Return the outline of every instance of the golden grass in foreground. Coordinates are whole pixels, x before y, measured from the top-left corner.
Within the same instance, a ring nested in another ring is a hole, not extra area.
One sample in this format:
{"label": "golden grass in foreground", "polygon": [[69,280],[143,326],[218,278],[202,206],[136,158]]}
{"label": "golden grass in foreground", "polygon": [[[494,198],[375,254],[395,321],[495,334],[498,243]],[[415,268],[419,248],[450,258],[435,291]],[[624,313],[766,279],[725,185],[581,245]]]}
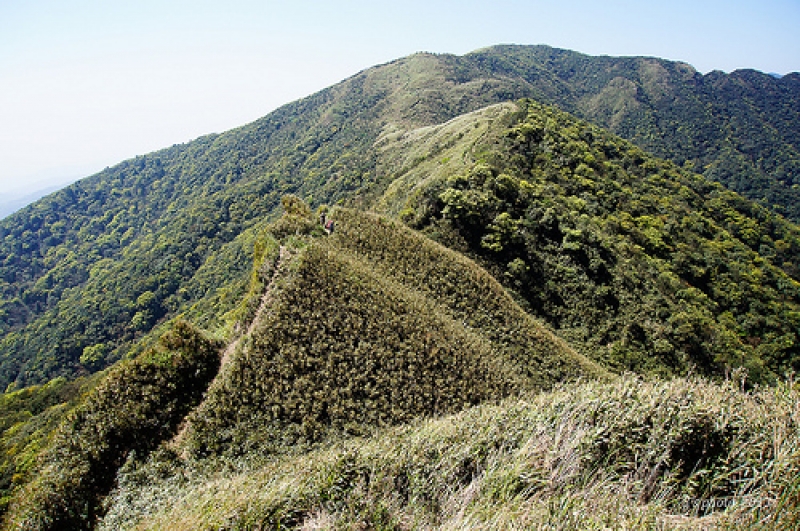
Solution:
{"label": "golden grass in foreground", "polygon": [[272,460],[183,462],[163,454],[142,467],[125,470],[101,529],[468,529],[795,529],[800,522],[798,495],[800,469],[798,392],[787,385],[745,393],[731,383],[716,384],[690,379],[649,382],[626,376],[613,383],[570,384],[548,393],[476,407],[455,415],[385,430],[369,438],[350,439],[312,452]]}

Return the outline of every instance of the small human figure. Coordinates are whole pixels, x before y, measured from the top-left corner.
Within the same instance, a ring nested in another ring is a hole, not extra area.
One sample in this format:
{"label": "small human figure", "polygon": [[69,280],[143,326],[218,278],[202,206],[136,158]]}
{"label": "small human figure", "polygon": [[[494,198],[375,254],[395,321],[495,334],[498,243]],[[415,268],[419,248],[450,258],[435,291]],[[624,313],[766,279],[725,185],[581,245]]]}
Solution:
{"label": "small human figure", "polygon": [[322,227],[326,227],[326,214],[325,212],[321,212],[320,215],[320,224]]}
{"label": "small human figure", "polygon": [[334,231],[334,221],[329,219],[325,225],[325,230],[329,233],[327,234],[332,234]]}

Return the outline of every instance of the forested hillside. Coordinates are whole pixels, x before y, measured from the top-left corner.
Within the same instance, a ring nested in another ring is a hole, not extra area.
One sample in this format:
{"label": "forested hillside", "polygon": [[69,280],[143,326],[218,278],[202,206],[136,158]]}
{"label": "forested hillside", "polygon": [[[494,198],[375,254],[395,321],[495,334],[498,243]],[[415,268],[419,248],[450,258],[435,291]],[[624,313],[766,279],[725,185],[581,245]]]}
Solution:
{"label": "forested hillside", "polygon": [[529,97],[558,106],[633,142],[644,150],[701,174],[796,221],[800,220],[800,105],[800,73],[793,73],[779,78],[752,70],[740,70],[727,74],[717,71],[702,75],[688,64],[653,58],[594,57],[544,46],[497,46],[469,54],[464,57],[494,75],[523,79],[531,85]]}
{"label": "forested hillside", "polygon": [[[248,261],[236,259],[253,240],[246,230],[276,215],[281,195],[296,192],[314,205],[350,197],[366,197],[375,179],[376,153],[372,146],[384,128],[431,125],[510,96],[501,83],[457,83],[447,78],[445,67],[435,55],[419,55],[367,71],[308,98],[289,105],[250,125],[126,161],[43,199],[0,222],[0,353],[0,386],[42,381],[58,375],[90,372],[114,362],[157,323],[176,314],[214,290],[227,286],[234,292],[218,303],[233,305],[241,293]],[[215,256],[232,258],[221,263]]]}
{"label": "forested hillside", "polygon": [[[648,155],[630,143],[557,110],[527,101],[511,126],[471,163],[452,173],[440,164],[413,188],[404,188],[405,174],[416,175],[430,166],[412,161],[403,169],[381,203],[388,211],[398,211],[407,222],[459,250],[480,258],[487,267],[525,302],[529,311],[547,321],[562,337],[590,357],[623,371],[681,373],[694,368],[706,374],[719,374],[731,367],[746,366],[755,380],[771,380],[799,368],[800,283],[796,260],[800,246],[799,227],[717,184]],[[401,141],[385,148],[389,152],[408,149]],[[449,137],[446,126],[437,133],[440,141]]]}
{"label": "forested hillside", "polygon": [[[632,530],[686,523],[690,528],[757,529],[798,523],[797,386],[792,377],[800,368],[800,228],[781,214],[798,220],[798,74],[777,79],[754,72],[698,74],[689,65],[647,58],[594,58],[552,48],[500,46],[458,56],[419,54],[375,67],[243,127],[129,160],[66,188],[0,221],[0,422],[0,511],[6,529],[354,527],[391,529],[497,527],[514,520],[534,526],[606,528],[618,518]],[[700,511],[693,500],[749,498],[758,495],[761,510]]]}
{"label": "forested hillside", "polygon": [[368,209],[395,177],[376,142],[403,131],[437,124],[492,103],[530,97],[557,104],[598,122],[652,150],[737,188],[796,219],[794,179],[797,161],[797,75],[776,79],[753,72],[700,75],[685,65],[652,59],[594,58],[544,47],[494,47],[463,56],[419,54],[367,70],[324,91],[284,107],[245,127],[132,159],[58,192],[0,221],[0,386],[41,382],[57,376],[91,373],[118,360],[143,337],[153,338],[152,328],[203,299],[211,310],[230,308],[244,291],[248,251],[256,226],[275,215],[280,196],[295,192],[313,205],[345,199]]}

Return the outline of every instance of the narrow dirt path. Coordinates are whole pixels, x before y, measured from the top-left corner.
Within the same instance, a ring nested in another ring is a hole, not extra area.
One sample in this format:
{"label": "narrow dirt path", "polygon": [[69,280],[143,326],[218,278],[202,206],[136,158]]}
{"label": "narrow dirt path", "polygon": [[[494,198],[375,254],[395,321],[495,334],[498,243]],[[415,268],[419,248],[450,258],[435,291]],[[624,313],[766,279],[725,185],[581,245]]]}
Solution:
{"label": "narrow dirt path", "polygon": [[249,335],[254,331],[256,324],[260,319],[265,311],[271,303],[276,280],[280,277],[287,264],[290,260],[292,256],[291,252],[284,246],[280,246],[279,251],[279,257],[271,278],[262,295],[259,306],[254,315],[245,332],[241,334],[226,347],[221,357],[220,368],[218,374],[228,362],[231,354],[235,351],[239,344],[241,339]]}
{"label": "narrow dirt path", "polygon": [[[227,345],[220,358],[220,365],[217,374],[210,383],[208,388],[210,389],[221,375],[224,368],[229,362],[233,353],[235,352],[243,338],[252,334],[257,324],[272,302],[277,280],[281,277],[288,264],[293,256],[290,250],[285,246],[280,246],[279,251],[279,256],[271,277],[261,297],[259,305],[255,313],[253,318],[248,325],[247,329]],[[176,449],[179,449],[188,432],[189,424],[184,418],[184,421],[176,434],[169,445]]]}

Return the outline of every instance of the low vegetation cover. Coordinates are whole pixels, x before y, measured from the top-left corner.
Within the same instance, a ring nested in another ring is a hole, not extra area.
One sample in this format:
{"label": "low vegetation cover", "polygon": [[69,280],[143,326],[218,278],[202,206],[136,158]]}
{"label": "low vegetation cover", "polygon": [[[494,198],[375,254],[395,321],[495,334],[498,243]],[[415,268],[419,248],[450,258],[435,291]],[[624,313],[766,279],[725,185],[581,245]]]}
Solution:
{"label": "low vegetation cover", "polygon": [[333,244],[343,252],[349,252],[369,263],[381,277],[394,279],[402,284],[418,291],[435,301],[440,315],[450,315],[468,329],[484,336],[510,361],[525,372],[525,376],[539,388],[577,376],[603,378],[608,376],[607,372],[582,356],[576,354],[570,346],[556,337],[539,322],[524,312],[495,278],[473,261],[461,254],[450,250],[393,220],[352,210],[338,209],[335,218],[342,221]]}
{"label": "low vegetation cover", "polygon": [[[227,348],[182,320],[175,321],[154,347],[114,368],[65,419],[42,453],[30,482],[15,493],[5,524],[8,529],[91,529],[104,512],[104,497],[116,484],[120,468],[145,461],[152,452],[193,460],[293,453],[342,437],[367,434],[379,427],[411,421],[418,417],[445,414],[521,392],[552,387],[556,382],[581,378],[608,378],[610,374],[576,352],[524,313],[490,275],[466,258],[387,218],[340,208],[325,213],[335,224],[327,234],[307,205],[292,195],[282,199],[285,214],[256,240],[250,286],[239,305],[224,319],[233,320]],[[476,313],[473,300],[487,301]]]}
{"label": "low vegetation cover", "polygon": [[418,190],[409,198],[403,214],[408,222],[457,249],[466,250],[520,296],[529,311],[545,320],[569,343],[602,364],[621,370],[666,374],[685,373],[693,367],[706,374],[722,374],[727,368],[746,367],[756,381],[769,381],[800,368],[800,275],[795,261],[800,249],[800,231],[794,224],[703,178],[646,154],[633,145],[555,109],[528,101],[504,141],[483,150],[469,170],[428,181],[424,190]]}
{"label": "low vegetation cover", "polygon": [[[605,371],[578,354],[535,321],[525,314],[490,275],[467,259],[386,218],[340,208],[329,214],[336,227],[329,237],[306,239],[295,235],[304,232],[303,216],[288,215],[272,228],[283,233],[286,226],[298,227],[282,241],[284,264],[271,263],[264,271],[284,270],[277,278],[272,271],[262,276],[270,297],[263,312],[237,345],[202,405],[190,415],[186,449],[195,456],[280,452],[333,434],[363,434],[376,426],[405,422],[419,416],[442,414],[525,390],[546,388],[561,380],[608,375]],[[474,300],[484,301],[480,308],[475,308]],[[246,306],[255,307],[255,297]]]}
{"label": "low vegetation cover", "polygon": [[380,431],[373,436],[334,443],[306,453],[264,459],[183,461],[168,453],[154,454],[148,462],[128,465],[108,503],[108,510],[99,530],[334,529],[507,529],[602,530],[606,529],[791,530],[800,525],[798,435],[798,391],[790,383],[745,392],[737,380],[714,384],[695,378],[651,382],[628,375],[610,383],[569,384],[548,392],[469,409],[457,414]]}
{"label": "low vegetation cover", "polygon": [[115,367],[66,418],[42,454],[34,477],[15,497],[5,522],[6,529],[40,530],[92,529],[101,512],[101,501],[115,484],[117,471],[128,458],[136,454],[146,455],[174,433],[186,413],[198,403],[219,365],[218,345],[185,322],[179,321],[162,338],[159,346],[132,360]]}

